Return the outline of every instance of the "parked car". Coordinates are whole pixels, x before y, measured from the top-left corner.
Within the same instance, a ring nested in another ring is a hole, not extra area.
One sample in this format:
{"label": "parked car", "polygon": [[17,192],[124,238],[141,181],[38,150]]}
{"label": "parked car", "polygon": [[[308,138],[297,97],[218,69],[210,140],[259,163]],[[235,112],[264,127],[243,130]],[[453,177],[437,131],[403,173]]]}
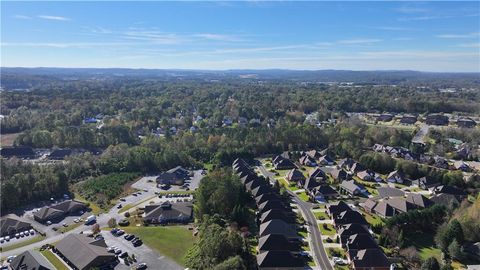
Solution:
{"label": "parked car", "polygon": [[115,234],[116,236],[120,236],[125,234],[125,231],[123,230],[118,230]]}
{"label": "parked car", "polygon": [[18,233],[16,233],[15,235],[15,239],[16,237],[17,239],[20,238],[20,234]]}
{"label": "parked car", "polygon": [[137,241],[132,241],[133,246],[136,247],[140,246],[144,243],[140,240],[135,240]]}
{"label": "parked car", "polygon": [[29,231],[31,235],[34,235],[35,234],[35,230],[31,229],[29,230],[31,231]]}
{"label": "parked car", "polygon": [[114,254],[116,255],[120,255],[122,252],[122,250],[117,248],[117,249],[114,250]]}
{"label": "parked car", "polygon": [[125,240],[130,241],[134,239],[136,237],[134,235],[128,234],[129,235],[125,235],[124,239],[127,239]]}
{"label": "parked car", "polygon": [[4,237],[0,237],[0,243],[4,243],[5,239]]}
{"label": "parked car", "polygon": [[112,253],[114,253],[116,248],[117,247],[111,246],[110,246],[106,248],[107,250],[107,252]]}
{"label": "parked car", "polygon": [[123,219],[119,221],[118,225],[121,226],[128,226],[130,224],[128,220],[127,219]]}
{"label": "parked car", "polygon": [[5,236],[5,241],[8,242],[10,241],[10,236]]}
{"label": "parked car", "polygon": [[120,201],[125,202],[126,202],[126,199],[125,198],[121,198]]}
{"label": "parked car", "polygon": [[47,225],[51,225],[53,223],[51,221],[47,221],[46,223]]}
{"label": "parked car", "polygon": [[14,258],[15,260],[16,256],[17,255],[12,255],[7,257],[7,262],[9,263],[13,261]]}
{"label": "parked car", "polygon": [[147,264],[145,263],[141,263],[137,265],[136,269],[138,270],[142,270],[147,268]]}
{"label": "parked car", "polygon": [[78,220],[77,218],[72,221],[75,223],[79,223],[79,218]]}
{"label": "parked car", "polygon": [[339,265],[345,265],[346,263],[347,262],[343,259],[338,257],[333,257],[332,259],[334,263],[334,264]]}
{"label": "parked car", "polygon": [[124,251],[126,252],[121,253],[119,256],[120,258],[124,258],[128,256],[128,252]]}
{"label": "parked car", "polygon": [[30,234],[28,230],[27,230],[23,232],[25,236],[29,236]]}
{"label": "parked car", "polygon": [[122,208],[122,204],[119,204],[117,207],[117,209],[121,209]]}

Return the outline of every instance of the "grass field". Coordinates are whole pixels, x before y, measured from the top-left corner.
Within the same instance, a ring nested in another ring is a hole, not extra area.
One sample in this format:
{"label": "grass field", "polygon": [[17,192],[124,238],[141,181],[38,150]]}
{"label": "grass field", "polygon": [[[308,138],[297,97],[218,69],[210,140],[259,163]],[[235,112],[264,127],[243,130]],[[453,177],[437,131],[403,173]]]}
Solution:
{"label": "grass field", "polygon": [[134,234],[142,239],[144,243],[151,248],[168,257],[180,264],[184,266],[184,257],[188,249],[192,247],[195,241],[195,237],[192,235],[192,231],[189,231],[185,226],[170,226],[146,227],[140,226],[142,227],[124,227],[123,229],[130,234]]}
{"label": "grass field", "polygon": [[21,133],[11,133],[9,134],[2,134],[0,137],[0,146],[4,147],[7,146],[12,146],[15,140]]}
{"label": "grass field", "polygon": [[329,219],[328,214],[327,216],[326,212],[322,212],[318,211],[319,212],[313,212],[316,218],[317,219],[321,220],[325,220]]}
{"label": "grass field", "polygon": [[78,227],[84,223],[82,222],[77,222],[79,223],[74,223],[70,224],[66,227],[62,226],[58,229],[58,232],[63,233],[70,231]]}
{"label": "grass field", "polygon": [[40,252],[57,270],[69,270],[69,268],[57,257],[49,250],[45,250]]}
{"label": "grass field", "polygon": [[139,202],[132,204],[128,204],[122,207],[118,212],[118,213],[122,213],[128,211],[130,209],[135,207],[139,205],[155,198],[157,196],[152,196],[150,197],[149,197]]}
{"label": "grass field", "polygon": [[438,259],[440,262],[441,258],[441,250],[435,247],[434,241],[434,237],[432,232],[427,232],[423,233],[418,233],[410,236],[406,239],[408,243],[405,243],[409,246],[411,245],[415,247],[416,247],[422,260],[426,260],[430,257],[434,257]]}
{"label": "grass field", "polygon": [[384,223],[382,219],[379,216],[368,213],[364,211],[362,211],[362,214],[364,214],[364,216],[367,222],[371,225],[382,224]]}
{"label": "grass field", "polygon": [[329,235],[327,236],[335,235],[336,233],[336,231],[332,224],[319,224],[318,226],[320,230],[322,235]]}
{"label": "grass field", "polygon": [[39,234],[38,234],[35,236],[30,238],[30,239],[4,247],[0,248],[2,249],[0,250],[4,252],[12,250],[25,246],[41,241],[45,239],[46,237]]}
{"label": "grass field", "polygon": [[300,192],[302,193],[297,193],[298,197],[302,200],[306,202],[310,201],[309,200],[309,199],[308,195],[304,192]]}

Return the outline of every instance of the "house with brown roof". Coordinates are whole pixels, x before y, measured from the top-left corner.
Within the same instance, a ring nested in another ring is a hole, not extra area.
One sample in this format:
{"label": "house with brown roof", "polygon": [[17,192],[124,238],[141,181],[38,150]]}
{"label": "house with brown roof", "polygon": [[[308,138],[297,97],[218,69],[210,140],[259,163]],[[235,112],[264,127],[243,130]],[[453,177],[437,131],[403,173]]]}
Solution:
{"label": "house with brown roof", "polygon": [[368,170],[362,170],[364,171],[360,171],[356,174],[359,179],[366,181],[371,181],[373,180],[375,175],[372,171]]}
{"label": "house with brown roof", "polygon": [[350,177],[345,170],[337,168],[333,168],[330,172],[331,176],[337,181],[347,180],[351,178]]}
{"label": "house with brown roof", "polygon": [[338,197],[339,196],[338,192],[328,185],[321,185],[311,189],[308,193],[309,197],[313,200],[319,202],[324,202]]}
{"label": "house with brown roof", "polygon": [[97,240],[86,236],[82,234],[68,234],[55,245],[54,252],[58,254],[72,269],[85,270],[95,268],[108,268],[114,265],[118,262],[116,256],[106,250],[107,245],[103,239]]}

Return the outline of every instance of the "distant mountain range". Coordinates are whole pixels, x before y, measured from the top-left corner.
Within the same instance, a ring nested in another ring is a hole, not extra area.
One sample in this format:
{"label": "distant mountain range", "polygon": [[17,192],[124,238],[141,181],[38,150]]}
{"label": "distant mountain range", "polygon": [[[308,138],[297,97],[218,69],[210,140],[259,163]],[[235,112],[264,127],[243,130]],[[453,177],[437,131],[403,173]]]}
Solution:
{"label": "distant mountain range", "polygon": [[111,78],[120,77],[144,79],[146,78],[157,79],[176,79],[174,78],[215,80],[228,79],[261,80],[287,80],[305,82],[350,82],[358,84],[400,84],[423,83],[437,83],[441,82],[446,83],[466,82],[476,85],[480,84],[480,73],[443,73],[425,72],[405,70],[379,71],[324,70],[289,70],[279,69],[257,70],[189,70],[167,69],[138,69],[116,68],[31,68],[4,67],[0,68],[2,79],[2,87],[6,86],[5,82],[10,82],[10,80],[33,80],[35,81],[49,79],[72,80],[90,78]]}

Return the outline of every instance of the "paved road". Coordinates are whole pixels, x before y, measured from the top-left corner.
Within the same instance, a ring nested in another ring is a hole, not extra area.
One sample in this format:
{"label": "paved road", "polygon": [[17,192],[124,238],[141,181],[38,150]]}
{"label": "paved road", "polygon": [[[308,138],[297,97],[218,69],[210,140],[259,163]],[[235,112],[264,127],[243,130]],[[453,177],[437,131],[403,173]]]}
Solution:
{"label": "paved road", "polygon": [[[318,227],[316,219],[312,212],[312,203],[305,202],[299,198],[296,194],[288,190],[294,201],[298,206],[298,207],[306,221],[308,226],[311,240],[311,245],[313,248],[313,253],[315,261],[318,267],[322,270],[333,270],[333,269],[326,253],[322,240],[320,231]],[[274,179],[272,176],[274,174],[270,172],[263,166],[257,166],[263,176],[267,178],[273,183]]]}

